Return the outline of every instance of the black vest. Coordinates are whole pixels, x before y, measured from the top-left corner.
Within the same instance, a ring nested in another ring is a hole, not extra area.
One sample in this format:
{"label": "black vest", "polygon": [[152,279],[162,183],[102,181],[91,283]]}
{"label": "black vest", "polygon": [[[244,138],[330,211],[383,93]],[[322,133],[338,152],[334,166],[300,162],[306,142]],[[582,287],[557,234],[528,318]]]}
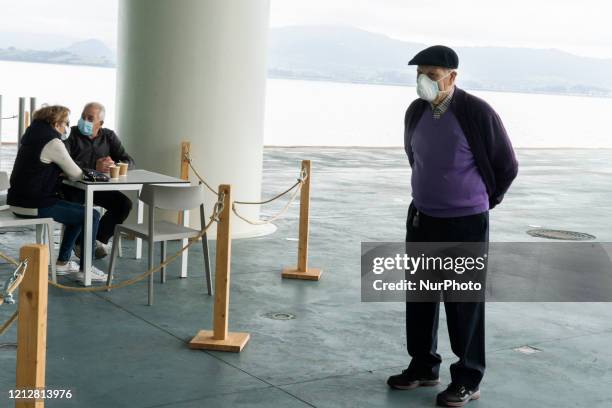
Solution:
{"label": "black vest", "polygon": [[50,141],[60,137],[59,133],[50,125],[43,121],[35,120],[25,132],[21,140],[21,145],[17,154],[10,180],[10,186],[7,196],[7,204],[27,208],[42,208],[54,205],[58,200],[58,193],[60,185],[60,178],[61,168],[54,163],[44,164],[40,159],[41,152],[46,144]]}

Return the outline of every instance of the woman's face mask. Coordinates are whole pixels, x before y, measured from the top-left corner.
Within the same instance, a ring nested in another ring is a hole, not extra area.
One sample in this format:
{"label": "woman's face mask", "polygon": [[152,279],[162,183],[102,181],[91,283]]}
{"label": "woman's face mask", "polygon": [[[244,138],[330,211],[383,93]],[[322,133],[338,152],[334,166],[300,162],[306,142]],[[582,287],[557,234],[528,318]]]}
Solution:
{"label": "woman's face mask", "polygon": [[55,127],[56,131],[60,134],[61,139],[64,140],[69,136],[69,132],[70,126],[69,121],[63,123],[58,125]]}
{"label": "woman's face mask", "polygon": [[440,92],[438,83],[442,80],[449,76],[452,72],[451,70],[448,74],[436,81],[430,79],[427,75],[423,74],[419,74],[417,78],[417,93],[419,97],[431,103],[437,99]]}

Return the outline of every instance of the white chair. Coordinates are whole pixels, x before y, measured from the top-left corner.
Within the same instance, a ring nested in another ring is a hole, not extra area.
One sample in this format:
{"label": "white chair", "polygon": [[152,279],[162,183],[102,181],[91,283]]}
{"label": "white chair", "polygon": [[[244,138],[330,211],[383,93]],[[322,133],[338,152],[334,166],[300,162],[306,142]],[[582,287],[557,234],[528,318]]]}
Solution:
{"label": "white chair", "polygon": [[[11,212],[8,205],[0,206],[0,228],[20,227],[29,226],[36,226],[36,243],[44,243],[44,237],[46,234],[46,239],[49,249],[49,255],[53,282],[57,282],[56,269],[56,265],[54,253],[53,232],[55,224],[53,218],[22,218],[18,217]],[[0,191],[8,190],[10,185],[8,176],[6,172],[0,172]]]}
{"label": "white chair", "polygon": [[[138,198],[149,207],[147,223],[139,224],[120,224],[115,227],[111,256],[107,281],[107,285],[111,285],[115,265],[117,249],[119,242],[118,238],[120,234],[132,234],[148,243],[148,269],[154,268],[154,242],[161,242],[161,263],[166,260],[166,241],[179,240],[198,237],[200,230],[191,228],[166,221],[155,220],[155,209],[181,211],[190,210],[196,207],[200,207],[201,228],[203,229],[206,223],[204,213],[204,191],[202,185],[192,186],[144,185]],[[208,293],[212,296],[212,288],[209,256],[207,235],[205,233],[202,237],[202,244],[204,259],[204,272]],[[153,305],[153,274],[150,274],[148,282],[148,305]],[[166,270],[161,268],[161,282],[164,283],[166,279]]]}

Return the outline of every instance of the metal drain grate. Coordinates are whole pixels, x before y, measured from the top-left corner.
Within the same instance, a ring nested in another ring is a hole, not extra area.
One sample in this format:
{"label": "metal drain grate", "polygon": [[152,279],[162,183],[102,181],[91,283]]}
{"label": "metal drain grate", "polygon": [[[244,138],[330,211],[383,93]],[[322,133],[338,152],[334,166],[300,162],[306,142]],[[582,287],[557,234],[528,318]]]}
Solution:
{"label": "metal drain grate", "polygon": [[526,231],[530,236],[551,239],[560,240],[579,241],[592,240],[597,238],[593,235],[589,234],[580,232],[559,230],[543,229],[533,229]]}
{"label": "metal drain grate", "polygon": [[283,312],[268,312],[270,313],[265,313],[263,316],[270,319],[275,320],[291,320],[296,318],[295,314]]}

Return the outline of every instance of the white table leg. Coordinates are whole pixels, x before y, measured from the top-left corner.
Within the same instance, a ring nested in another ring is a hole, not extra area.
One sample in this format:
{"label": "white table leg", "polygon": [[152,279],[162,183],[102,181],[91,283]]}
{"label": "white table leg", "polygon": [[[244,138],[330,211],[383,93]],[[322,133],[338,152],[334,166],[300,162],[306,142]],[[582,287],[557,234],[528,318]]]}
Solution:
{"label": "white table leg", "polygon": [[[137,197],[137,223],[139,224],[143,223],[143,212],[144,206],[142,201],[140,201]],[[136,259],[141,259],[142,255],[142,239],[140,238],[136,238]]]}
{"label": "white table leg", "polygon": [[[181,272],[180,277],[185,279],[188,275],[188,250],[184,250],[181,256]],[[190,211],[187,210],[183,211],[183,225],[185,226],[189,226],[189,212]],[[183,239],[182,241],[182,245],[183,247],[187,245],[188,243],[188,239]]]}
{"label": "white table leg", "polygon": [[93,243],[92,238],[93,208],[93,198],[94,192],[89,188],[85,188],[85,206],[84,239],[83,248],[81,248],[81,262],[83,266],[84,276],[84,286],[90,286],[91,284],[92,248]]}
{"label": "white table leg", "polygon": [[57,283],[56,266],[56,262],[54,244],[53,236],[54,228],[54,222],[52,219],[46,226],[47,235],[48,243],[47,241],[48,246],[50,262],[52,282]]}

